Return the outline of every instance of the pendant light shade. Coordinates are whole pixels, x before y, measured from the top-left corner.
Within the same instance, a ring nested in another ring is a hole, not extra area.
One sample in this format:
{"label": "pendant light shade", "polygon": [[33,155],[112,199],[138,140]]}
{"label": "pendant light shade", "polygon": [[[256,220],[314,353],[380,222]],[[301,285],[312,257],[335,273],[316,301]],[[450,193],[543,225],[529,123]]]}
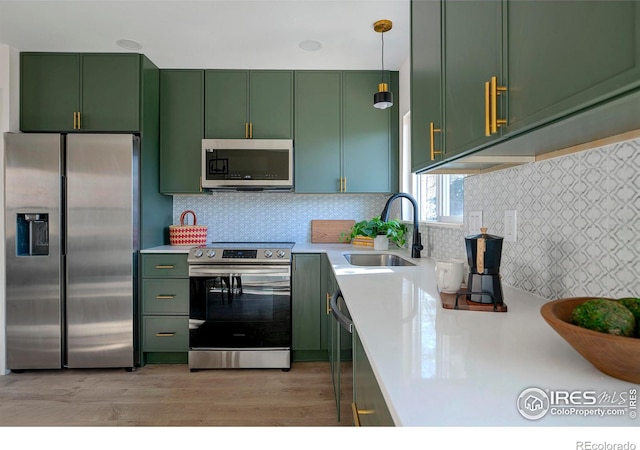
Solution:
{"label": "pendant light shade", "polygon": [[381,76],[381,82],[378,86],[378,91],[374,95],[374,99],[373,106],[378,109],[386,109],[393,106],[393,95],[388,88],[388,84],[384,82],[384,33],[388,31],[392,28],[392,21],[384,19],[375,22],[373,27],[375,32],[381,33],[382,50],[381,55],[382,55]]}
{"label": "pendant light shade", "polygon": [[388,87],[387,83],[380,83],[378,90],[374,95],[374,107],[380,109],[385,109],[393,106],[393,94],[388,91]]}

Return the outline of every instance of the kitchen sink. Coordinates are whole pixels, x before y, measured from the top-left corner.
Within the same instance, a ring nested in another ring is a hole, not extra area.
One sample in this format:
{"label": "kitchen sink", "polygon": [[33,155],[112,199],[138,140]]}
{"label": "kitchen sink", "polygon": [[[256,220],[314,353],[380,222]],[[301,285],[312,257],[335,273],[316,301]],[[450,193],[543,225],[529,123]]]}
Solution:
{"label": "kitchen sink", "polygon": [[345,258],[350,264],[358,266],[414,266],[417,265],[407,260],[396,255],[384,253],[354,253],[350,254],[344,254]]}

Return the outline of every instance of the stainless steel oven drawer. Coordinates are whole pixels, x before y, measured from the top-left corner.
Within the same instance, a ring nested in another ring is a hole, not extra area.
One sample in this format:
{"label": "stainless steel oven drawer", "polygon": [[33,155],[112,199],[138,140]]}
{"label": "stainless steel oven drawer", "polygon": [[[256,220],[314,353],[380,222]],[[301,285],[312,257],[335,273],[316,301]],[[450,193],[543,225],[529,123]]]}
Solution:
{"label": "stainless steel oven drawer", "polygon": [[192,349],[189,352],[189,367],[191,370],[196,369],[218,369],[241,368],[273,368],[290,369],[290,348],[266,348],[264,349]]}

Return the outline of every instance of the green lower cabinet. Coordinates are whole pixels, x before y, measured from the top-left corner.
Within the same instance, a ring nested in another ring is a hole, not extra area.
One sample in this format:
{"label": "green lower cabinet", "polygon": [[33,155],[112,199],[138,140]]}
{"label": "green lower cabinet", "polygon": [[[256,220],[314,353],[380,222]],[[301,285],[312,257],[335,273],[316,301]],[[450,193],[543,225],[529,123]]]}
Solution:
{"label": "green lower cabinet", "polygon": [[187,316],[172,317],[158,316],[144,316],[144,327],[143,346],[145,351],[166,352],[173,352],[188,351],[188,335],[189,333]]}
{"label": "green lower cabinet", "polygon": [[352,404],[355,426],[394,426],[394,423],[363,347],[355,328],[353,330],[353,406]]}
{"label": "green lower cabinet", "polygon": [[321,283],[321,254],[294,254],[292,272],[292,358],[293,362],[308,361],[326,361],[328,357],[327,349],[326,308],[326,303]]}
{"label": "green lower cabinet", "polygon": [[187,254],[142,254],[141,300],[142,304],[142,363],[187,363],[189,346],[189,283],[187,267]]}

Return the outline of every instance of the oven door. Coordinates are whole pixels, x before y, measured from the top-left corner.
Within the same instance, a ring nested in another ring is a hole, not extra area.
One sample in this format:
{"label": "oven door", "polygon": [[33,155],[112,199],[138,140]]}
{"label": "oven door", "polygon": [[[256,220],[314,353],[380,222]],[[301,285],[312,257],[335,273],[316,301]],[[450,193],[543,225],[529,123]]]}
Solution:
{"label": "oven door", "polygon": [[193,265],[189,267],[190,283],[189,343],[190,349],[291,349],[291,285],[290,266],[235,266]]}

